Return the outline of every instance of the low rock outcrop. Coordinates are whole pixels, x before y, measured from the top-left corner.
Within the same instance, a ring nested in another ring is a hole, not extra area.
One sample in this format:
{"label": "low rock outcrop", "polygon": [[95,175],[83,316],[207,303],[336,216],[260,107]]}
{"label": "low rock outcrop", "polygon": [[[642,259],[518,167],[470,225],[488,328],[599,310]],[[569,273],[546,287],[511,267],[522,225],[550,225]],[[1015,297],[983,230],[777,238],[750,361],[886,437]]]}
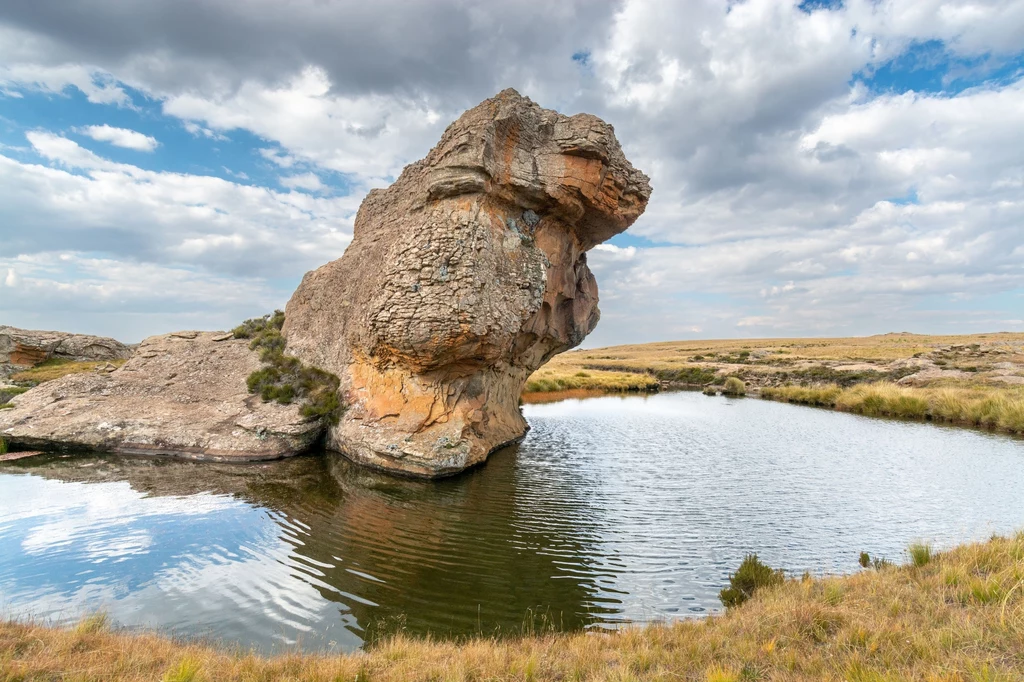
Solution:
{"label": "low rock outcrop", "polygon": [[110,338],[50,331],[27,330],[6,326],[0,326],[0,378],[4,378],[12,373],[55,358],[76,361],[94,361],[127,359],[131,354],[132,350],[129,346]]}
{"label": "low rock outcrop", "polygon": [[527,427],[517,404],[527,377],[554,355],[579,344],[599,319],[597,284],[587,265],[586,251],[632,225],[645,209],[651,190],[646,176],[626,160],[610,126],[592,115],[565,116],[540,107],[510,89],[467,112],[447,129],[438,145],[422,160],[407,167],[391,188],[371,191],[358,210],[353,240],[343,257],[307,274],[286,307],[287,352],[339,376],[347,409],[339,424],[328,429],[328,445],[361,463],[414,475],[438,476],[457,472],[484,460],[491,451],[524,435]]}
{"label": "low rock outcrop", "polygon": [[303,419],[297,406],[265,402],[247,392],[246,377],[261,365],[256,353],[249,349],[248,341],[233,339],[230,334],[189,331],[147,338],[123,367],[95,373],[73,374],[41,385],[12,399],[13,408],[0,410],[0,435],[17,447],[72,450],[85,449],[119,453],[176,455],[196,459],[248,461],[277,458],[303,452],[322,431],[319,422]]}

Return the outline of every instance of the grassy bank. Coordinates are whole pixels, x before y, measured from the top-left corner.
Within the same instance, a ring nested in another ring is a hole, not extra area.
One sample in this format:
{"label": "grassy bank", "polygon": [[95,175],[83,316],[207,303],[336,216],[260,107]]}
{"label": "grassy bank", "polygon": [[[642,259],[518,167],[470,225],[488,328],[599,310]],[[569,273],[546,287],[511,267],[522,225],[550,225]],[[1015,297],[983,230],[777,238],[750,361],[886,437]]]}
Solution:
{"label": "grassy bank", "polygon": [[879,382],[844,388],[835,385],[766,387],[761,389],[761,397],[774,400],[825,407],[870,416],[881,416],[927,420],[945,423],[993,429],[1024,435],[1024,388],[1010,387],[967,386],[905,387],[885,382]]}
{"label": "grassy bank", "polygon": [[759,339],[666,342],[572,351],[557,356],[531,377],[527,391],[562,391],[576,389],[616,391],[652,391],[661,388],[703,388],[706,394],[729,393],[727,382],[742,382],[746,394],[795,403],[828,407],[865,415],[924,419],[951,424],[1024,433],[1024,334],[1004,332],[961,336],[934,336],[903,333],[851,338]]}
{"label": "grassy bank", "polygon": [[659,388],[659,379],[647,374],[626,372],[572,368],[568,371],[557,365],[548,365],[535,372],[530,378],[525,388],[525,393],[536,393],[574,391],[637,392],[654,391]]}
{"label": "grassy bank", "polygon": [[692,680],[719,682],[747,680],[851,680],[855,681],[918,680],[957,682],[1015,680],[1024,677],[1024,533],[935,554],[915,547],[910,565],[866,570],[850,577],[790,580],[757,593],[753,599],[723,616],[605,634],[548,635],[505,640],[479,639],[460,643],[427,641],[398,636],[361,655],[327,656],[294,654],[266,658],[195,643],[180,643],[154,635],[110,632],[102,618],[94,617],[69,630],[8,622],[0,625],[0,680],[163,680],[169,682],[212,680]]}

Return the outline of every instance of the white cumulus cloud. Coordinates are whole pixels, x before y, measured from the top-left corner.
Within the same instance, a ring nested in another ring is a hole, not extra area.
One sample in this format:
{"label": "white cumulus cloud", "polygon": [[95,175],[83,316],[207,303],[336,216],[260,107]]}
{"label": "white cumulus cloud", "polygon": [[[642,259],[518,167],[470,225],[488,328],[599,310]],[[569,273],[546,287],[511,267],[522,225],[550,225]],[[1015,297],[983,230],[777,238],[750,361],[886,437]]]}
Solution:
{"label": "white cumulus cloud", "polygon": [[133,130],[105,125],[94,125],[77,128],[76,131],[97,141],[107,142],[115,146],[139,151],[152,152],[159,146],[159,142],[155,138]]}

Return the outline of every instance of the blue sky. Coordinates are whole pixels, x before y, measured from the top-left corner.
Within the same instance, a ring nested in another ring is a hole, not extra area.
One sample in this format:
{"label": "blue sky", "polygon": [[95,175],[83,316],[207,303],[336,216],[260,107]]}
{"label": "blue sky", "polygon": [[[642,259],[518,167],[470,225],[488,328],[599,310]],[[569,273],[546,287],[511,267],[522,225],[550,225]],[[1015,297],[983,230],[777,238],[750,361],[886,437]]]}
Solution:
{"label": "blue sky", "polygon": [[304,272],[344,253],[359,202],[370,188],[389,184],[404,165],[422,157],[461,111],[511,85],[550,109],[593,112],[612,123],[629,158],[651,176],[654,193],[649,210],[630,230],[590,254],[601,291],[602,322],[586,345],[696,338],[1024,330],[1024,3],[994,0],[855,1],[800,4],[776,0],[656,2],[476,3],[366,3],[297,1],[286,12],[274,3],[96,1],[70,3],[62,13],[36,3],[11,3],[0,9],[0,324],[107,334],[129,341],[180,328],[220,329],[284,304]]}

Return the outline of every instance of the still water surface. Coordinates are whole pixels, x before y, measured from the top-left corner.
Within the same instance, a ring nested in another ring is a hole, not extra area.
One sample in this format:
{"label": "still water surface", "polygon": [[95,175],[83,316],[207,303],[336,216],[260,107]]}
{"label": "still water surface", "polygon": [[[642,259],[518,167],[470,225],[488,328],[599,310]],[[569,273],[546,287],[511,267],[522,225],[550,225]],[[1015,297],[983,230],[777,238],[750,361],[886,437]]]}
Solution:
{"label": "still water surface", "polygon": [[396,479],[356,468],[337,456],[311,456],[276,463],[233,465],[91,456],[33,458],[0,467],[0,614],[60,621],[101,609],[120,625],[156,627],[180,635],[203,635],[269,652],[292,647],[353,650],[372,637],[396,629],[440,635],[519,631],[528,623],[570,629],[693,616],[720,610],[717,593],[746,552],[755,551],[769,563],[795,573],[855,571],[860,550],[901,561],[907,543],[923,539],[941,547],[1024,528],[1024,441],[985,433],[860,417],[751,399],[710,398],[696,393],[673,393],[644,397],[611,397],[524,407],[532,431],[521,445],[495,454],[486,466],[453,479],[431,482]]}

